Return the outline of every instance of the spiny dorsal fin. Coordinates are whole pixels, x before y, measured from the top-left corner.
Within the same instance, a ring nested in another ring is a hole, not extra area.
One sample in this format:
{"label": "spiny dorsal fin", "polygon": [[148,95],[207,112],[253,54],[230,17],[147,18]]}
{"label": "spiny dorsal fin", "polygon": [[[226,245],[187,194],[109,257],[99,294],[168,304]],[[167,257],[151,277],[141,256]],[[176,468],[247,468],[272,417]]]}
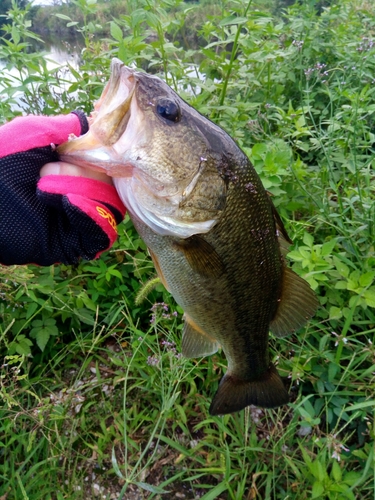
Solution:
{"label": "spiny dorsal fin", "polygon": [[219,277],[224,271],[225,267],[220,257],[212,246],[205,240],[201,236],[194,235],[184,240],[180,240],[174,244],[179,250],[183,252],[192,269],[203,276],[212,277]]}
{"label": "spiny dorsal fin", "polygon": [[219,346],[216,340],[198,327],[189,316],[185,312],[184,319],[185,320],[182,339],[182,353],[184,357],[191,358],[207,356],[214,354],[218,350]]}
{"label": "spiny dorsal fin", "polygon": [[270,329],[273,334],[278,337],[282,337],[295,332],[299,329],[314,315],[319,304],[315,294],[307,282],[300,277],[293,271],[290,268],[284,267],[282,293],[276,314],[270,324]]}
{"label": "spiny dorsal fin", "polygon": [[242,380],[227,372],[222,379],[216,394],[211,404],[209,411],[211,415],[222,415],[239,411],[250,405],[254,405],[265,408],[274,408],[289,403],[289,395],[274,365],[271,363],[269,369],[259,379],[251,381]]}

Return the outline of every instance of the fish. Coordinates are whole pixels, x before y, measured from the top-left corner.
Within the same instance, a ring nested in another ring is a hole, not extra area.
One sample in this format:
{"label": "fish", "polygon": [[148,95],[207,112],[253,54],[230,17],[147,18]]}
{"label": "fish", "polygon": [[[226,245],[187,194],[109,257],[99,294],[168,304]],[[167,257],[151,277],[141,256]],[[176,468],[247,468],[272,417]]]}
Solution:
{"label": "fish", "polygon": [[249,159],[236,143],[224,130],[204,116],[186,102],[160,78],[128,67],[115,57],[111,64],[111,76],[92,112],[90,128],[86,135],[72,139],[58,147],[60,159],[75,165],[104,172],[111,177],[137,231],[146,244],[161,281],[184,311],[184,323],[181,348],[183,356],[190,358],[209,356],[222,349],[227,359],[227,370],[220,382],[209,409],[211,416],[237,412],[250,405],[266,408],[277,408],[290,402],[288,392],[269,354],[269,331],[279,338],[296,332],[314,315],[318,305],[316,296],[309,284],[287,266],[286,257],[291,240],[271,199]]}

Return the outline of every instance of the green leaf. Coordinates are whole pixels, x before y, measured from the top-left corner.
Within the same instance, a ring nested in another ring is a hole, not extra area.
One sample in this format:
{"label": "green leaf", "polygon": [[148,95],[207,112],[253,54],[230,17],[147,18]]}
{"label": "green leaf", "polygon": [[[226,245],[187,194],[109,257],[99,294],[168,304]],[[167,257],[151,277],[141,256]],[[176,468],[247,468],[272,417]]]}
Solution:
{"label": "green leaf", "polygon": [[68,21],[72,21],[73,20],[69,17],[63,14],[58,13],[56,14],[55,15],[55,16],[61,19]]}
{"label": "green leaf", "polygon": [[321,251],[321,255],[324,256],[330,255],[337,242],[337,240],[335,239],[333,239],[329,241],[324,243],[322,246]]}
{"label": "green leaf", "polygon": [[304,258],[298,250],[295,250],[288,253],[288,257],[292,259],[293,260],[298,262],[303,260]]}
{"label": "green leaf", "polygon": [[152,493],[159,494],[164,494],[169,493],[169,492],[160,487],[148,484],[149,483],[139,482],[135,482],[134,484],[143,489]]}
{"label": "green leaf", "polygon": [[28,355],[32,352],[31,351],[30,347],[33,345],[31,340],[26,338],[25,335],[18,335],[17,340],[12,343],[15,347],[16,352],[21,355]]}
{"label": "green leaf", "polygon": [[251,152],[252,157],[260,159],[266,154],[267,150],[267,146],[263,143],[257,143],[252,147]]}
{"label": "green leaf", "polygon": [[88,310],[81,308],[77,309],[75,309],[74,312],[77,316],[80,321],[84,323],[89,325],[93,325],[95,324],[95,320],[92,314]]}
{"label": "green leaf", "polygon": [[305,244],[306,245],[311,248],[313,246],[314,240],[313,236],[309,233],[308,232],[304,232],[303,241]]}
{"label": "green leaf", "polygon": [[219,22],[219,26],[235,25],[239,25],[244,24],[248,21],[248,19],[244,17],[239,17],[232,15],[233,16],[229,16],[223,19]]}
{"label": "green leaf", "polygon": [[221,482],[217,485],[207,493],[201,497],[201,500],[216,500],[220,494],[227,490],[228,489],[226,483]]}
{"label": "green leaf", "polygon": [[324,491],[324,488],[322,483],[317,481],[315,481],[312,488],[312,495],[311,497],[312,499],[321,497]]}
{"label": "green leaf", "polygon": [[112,448],[112,453],[111,458],[112,466],[116,474],[119,478],[124,479],[124,477],[119,467],[116,456],[115,451],[115,447]]}
{"label": "green leaf", "polygon": [[340,482],[342,478],[342,472],[340,467],[337,461],[334,461],[332,465],[332,469],[331,473],[333,477],[336,482]]}
{"label": "green leaf", "polygon": [[340,280],[342,281],[338,281],[335,285],[335,289],[340,289],[342,290],[347,289],[348,285],[346,281]]}
{"label": "green leaf", "polygon": [[375,401],[371,400],[372,401],[366,401],[359,403],[353,405],[345,408],[346,413],[347,412],[350,411],[361,410],[365,408],[374,407],[375,405]]}
{"label": "green leaf", "polygon": [[123,280],[123,276],[122,275],[119,271],[115,269],[116,270],[110,270],[110,274],[113,276],[114,276],[120,279],[121,280]]}
{"label": "green leaf", "polygon": [[363,293],[363,297],[366,303],[369,307],[375,307],[375,289],[373,288],[367,290]]}
{"label": "green leaf", "polygon": [[17,45],[19,44],[20,40],[20,34],[18,29],[17,26],[13,25],[12,28],[12,36],[13,42]]}
{"label": "green leaf", "polygon": [[26,318],[27,319],[28,319],[34,314],[38,307],[38,304],[34,302],[30,303],[27,309]]}
{"label": "green leaf", "polygon": [[335,306],[331,306],[329,310],[329,318],[332,319],[340,319],[342,316],[342,310],[339,308]]}
{"label": "green leaf", "polygon": [[37,320],[32,321],[31,325],[35,328],[39,328],[43,327],[43,323],[44,324],[42,320],[37,319]]}
{"label": "green leaf", "polygon": [[38,331],[36,335],[36,340],[38,347],[42,350],[40,351],[44,351],[50,337],[50,335],[47,329],[43,328]]}
{"label": "green leaf", "polygon": [[123,38],[123,34],[121,29],[116,23],[112,21],[110,24],[110,32],[112,37],[119,42],[121,42]]}
{"label": "green leaf", "polygon": [[349,271],[350,273],[349,267],[341,261],[338,257],[334,256],[333,258],[336,268],[341,275],[346,278],[349,276]]}
{"label": "green leaf", "polygon": [[361,275],[359,279],[359,282],[362,287],[367,287],[373,284],[374,282],[375,275],[375,271],[370,271],[366,273]]}
{"label": "green leaf", "polygon": [[327,474],[323,465],[317,458],[312,464],[311,469],[311,470],[313,474],[319,482],[323,482]]}

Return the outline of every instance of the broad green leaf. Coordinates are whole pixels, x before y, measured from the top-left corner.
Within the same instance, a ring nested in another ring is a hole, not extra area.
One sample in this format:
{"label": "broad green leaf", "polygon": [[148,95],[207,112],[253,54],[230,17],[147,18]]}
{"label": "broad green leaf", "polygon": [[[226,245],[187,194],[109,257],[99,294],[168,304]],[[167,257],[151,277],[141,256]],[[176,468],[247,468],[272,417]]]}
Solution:
{"label": "broad green leaf", "polygon": [[314,241],[314,237],[309,233],[305,231],[303,237],[303,241],[307,246],[311,248],[313,245]]}
{"label": "broad green leaf", "polygon": [[252,147],[251,152],[252,156],[256,158],[257,157],[260,159],[267,151],[267,146],[263,143],[257,143]]}
{"label": "broad green leaf", "polygon": [[110,24],[110,32],[112,37],[119,42],[121,42],[123,38],[123,34],[121,29],[113,20]]}
{"label": "broad green leaf", "polygon": [[341,275],[346,278],[349,276],[349,271],[350,273],[349,267],[345,264],[336,256],[333,257],[333,258],[336,268]]}
{"label": "broad green leaf", "polygon": [[315,481],[312,488],[312,494],[311,498],[313,499],[318,498],[322,498],[322,495],[324,491],[324,488],[322,483],[318,481]]}
{"label": "broad green leaf", "polygon": [[73,20],[69,17],[63,14],[58,13],[56,14],[55,15],[55,16],[61,19],[69,21],[71,21]]}
{"label": "broad green leaf", "polygon": [[229,16],[223,19],[219,22],[219,26],[236,25],[238,25],[246,23],[248,20],[247,18],[243,17],[239,17],[232,15],[233,16]]}
{"label": "broad green leaf", "polygon": [[329,318],[332,319],[340,319],[342,316],[342,310],[339,308],[335,306],[331,306],[329,310]]}
{"label": "broad green leaf", "polygon": [[372,288],[367,290],[363,293],[363,297],[366,302],[367,305],[371,307],[375,307],[375,288]]}
{"label": "broad green leaf", "polygon": [[26,319],[29,319],[35,312],[38,308],[38,304],[34,302],[31,302],[27,308]]}
{"label": "broad green leaf", "polygon": [[50,337],[49,331],[45,328],[41,329],[36,333],[36,340],[37,344],[41,350],[42,351],[44,351]]}
{"label": "broad green leaf", "polygon": [[324,256],[331,255],[332,251],[335,246],[337,242],[337,240],[335,239],[333,239],[329,241],[324,243],[322,246],[321,251],[321,255]]}
{"label": "broad green leaf", "polygon": [[348,286],[346,281],[341,280],[336,283],[335,284],[335,289],[347,289],[347,285]]}
{"label": "broad green leaf", "polygon": [[337,461],[334,461],[332,465],[332,469],[331,473],[336,482],[340,482],[342,478],[342,472],[340,467]]}
{"label": "broad green leaf", "polygon": [[13,42],[17,45],[19,44],[20,40],[20,34],[18,29],[17,26],[13,25],[12,28],[12,36]]}
{"label": "broad green leaf", "polygon": [[288,253],[288,257],[293,260],[298,262],[303,260],[304,258],[298,250],[295,250]]}
{"label": "broad green leaf", "polygon": [[374,284],[375,272],[375,271],[370,271],[366,273],[361,275],[359,279],[359,282],[362,287],[367,287],[373,284]]}

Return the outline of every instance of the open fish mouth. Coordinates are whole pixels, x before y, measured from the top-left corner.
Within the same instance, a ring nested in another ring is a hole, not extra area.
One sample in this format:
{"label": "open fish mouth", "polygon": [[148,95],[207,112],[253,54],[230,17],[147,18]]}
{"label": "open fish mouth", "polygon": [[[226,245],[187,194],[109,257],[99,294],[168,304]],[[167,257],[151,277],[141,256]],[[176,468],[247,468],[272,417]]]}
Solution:
{"label": "open fish mouth", "polygon": [[61,145],[57,149],[60,159],[78,166],[101,171],[112,177],[127,177],[132,174],[132,166],[126,164],[120,151],[115,147],[119,140],[124,135],[133,112],[138,111],[133,109],[137,102],[133,98],[136,86],[135,71],[127,67],[119,59],[114,58],[111,63],[111,76],[99,100],[95,105],[90,120],[91,124],[90,129],[83,137],[73,137],[67,142]]}
{"label": "open fish mouth", "polygon": [[[176,160],[170,150],[170,145],[176,142],[170,120],[164,118],[170,111],[169,104],[179,109],[176,103],[179,97],[158,78],[132,69],[124,65],[120,60],[115,58],[111,63],[111,73],[110,78],[94,108],[90,120],[90,129],[85,135],[72,138],[57,148],[60,160],[83,168],[100,171],[113,178],[115,186],[128,211],[158,233],[186,238],[194,234],[208,232],[216,222],[215,214],[201,215],[198,210],[183,209],[191,199],[205,169],[206,159],[194,151],[194,146],[186,148],[190,158],[186,173],[179,163],[184,164],[185,158]],[[157,113],[160,108],[162,117]]]}

